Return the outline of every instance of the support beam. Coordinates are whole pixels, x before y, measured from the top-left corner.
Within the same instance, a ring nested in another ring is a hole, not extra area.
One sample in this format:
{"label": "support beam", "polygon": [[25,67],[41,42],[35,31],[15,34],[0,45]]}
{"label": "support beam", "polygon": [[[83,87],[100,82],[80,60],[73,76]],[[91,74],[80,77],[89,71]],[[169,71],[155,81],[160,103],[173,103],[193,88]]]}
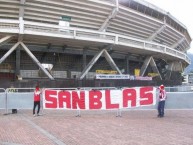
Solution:
{"label": "support beam", "polygon": [[155,62],[152,56],[150,56],[146,58],[141,68],[140,72],[140,76],[144,76],[145,72],[146,71],[149,64],[151,65],[149,66],[151,66],[154,73],[158,73],[159,76],[162,81],[162,78],[157,67]]}
{"label": "support beam", "polygon": [[104,55],[107,61],[114,70],[118,70],[116,71],[120,74],[123,74],[121,72],[111,57],[107,51],[108,50],[104,50]]}
{"label": "support beam", "polygon": [[86,66],[86,64],[87,52],[86,54],[87,50],[85,47],[83,50],[83,71]]}
{"label": "support beam", "polygon": [[130,74],[129,65],[129,60],[130,54],[129,54],[125,56],[125,72],[126,74]]}
{"label": "support beam", "polygon": [[55,80],[54,79],[51,75],[42,65],[38,60],[31,52],[23,42],[20,42],[21,45],[26,52],[32,59],[40,68],[51,80]]}
{"label": "support beam", "polygon": [[150,55],[149,57],[146,58],[140,70],[140,76],[144,76],[145,72],[146,71],[151,59]]}
{"label": "support beam", "polygon": [[10,49],[0,60],[0,64],[14,51],[18,46],[20,43],[21,42],[17,42],[17,43],[13,45]]}
{"label": "support beam", "polygon": [[108,53],[106,49],[103,49],[97,53],[89,63],[84,69],[81,74],[79,78],[81,81],[89,71],[99,58],[103,53],[104,55],[104,56],[107,61],[111,67],[115,70],[118,70],[116,71],[120,74],[122,74],[118,67],[117,66],[114,62],[110,55]]}
{"label": "support beam", "polygon": [[56,54],[52,57],[54,57],[53,60],[53,67],[52,70],[54,68],[57,63],[60,63],[60,53],[54,53]]}
{"label": "support beam", "polygon": [[184,37],[182,38],[177,42],[171,46],[171,48],[175,48],[182,43],[185,39]]}
{"label": "support beam", "polygon": [[86,67],[85,67],[80,76],[79,79],[82,80],[89,71],[99,58],[101,56],[105,49],[104,49],[100,51],[93,57],[93,58]]}
{"label": "support beam", "polygon": [[13,37],[12,35],[8,35],[10,36],[6,36],[0,39],[0,46],[1,46],[11,40]]}
{"label": "support beam", "polygon": [[[21,52],[19,48],[16,50],[16,66],[15,73],[16,71],[15,75],[17,76],[20,76],[20,68],[21,56]],[[19,47],[21,47],[20,45]]]}
{"label": "support beam", "polygon": [[99,29],[99,31],[105,31],[108,26],[109,26],[111,19],[115,18],[119,10],[119,4],[118,0],[115,0],[116,4],[112,11],[106,19],[102,25]]}
{"label": "support beam", "polygon": [[161,27],[150,36],[147,40],[150,41],[154,41],[152,40],[156,38],[155,37],[163,31],[164,31],[164,30],[166,27],[166,25],[164,25]]}
{"label": "support beam", "polygon": [[24,15],[24,5],[26,0],[20,0],[19,13],[19,34],[18,41],[22,41],[23,40],[24,28],[24,19],[23,21]]}
{"label": "support beam", "polygon": [[157,73],[160,78],[161,81],[162,79],[162,78],[157,67],[155,62],[153,58],[154,57],[151,57],[150,64],[154,73]]}

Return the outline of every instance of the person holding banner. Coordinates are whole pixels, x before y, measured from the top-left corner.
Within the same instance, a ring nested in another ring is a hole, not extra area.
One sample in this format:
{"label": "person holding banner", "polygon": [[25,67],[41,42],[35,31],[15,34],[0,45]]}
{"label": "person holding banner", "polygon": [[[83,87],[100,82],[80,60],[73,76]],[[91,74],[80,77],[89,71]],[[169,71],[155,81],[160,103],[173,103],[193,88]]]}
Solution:
{"label": "person holding banner", "polygon": [[37,105],[38,107],[37,112],[37,116],[39,116],[40,106],[40,96],[41,92],[39,86],[36,86],[34,93],[34,101],[33,112],[33,116],[36,116],[35,111]]}
{"label": "person holding banner", "polygon": [[159,96],[158,111],[158,117],[164,117],[164,114],[165,102],[167,95],[166,97],[166,92],[164,88],[165,88],[164,85],[161,85],[159,88]]}

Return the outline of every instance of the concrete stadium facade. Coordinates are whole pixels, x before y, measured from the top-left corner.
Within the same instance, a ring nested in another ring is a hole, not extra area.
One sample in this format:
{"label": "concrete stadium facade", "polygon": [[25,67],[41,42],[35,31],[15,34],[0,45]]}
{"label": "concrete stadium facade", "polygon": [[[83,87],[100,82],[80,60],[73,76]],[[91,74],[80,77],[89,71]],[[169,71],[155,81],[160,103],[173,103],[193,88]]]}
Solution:
{"label": "concrete stadium facade", "polygon": [[[5,80],[14,82],[18,85],[25,82],[29,84],[29,81],[40,82],[46,80],[45,87],[51,81],[61,80],[69,86],[70,82],[72,87],[85,86],[111,86],[154,85],[159,83],[172,84],[180,84],[181,71],[191,63],[186,51],[190,48],[190,44],[192,40],[186,28],[182,23],[167,12],[145,1],[141,0],[85,0],[81,1],[73,0],[9,0],[11,1],[0,0],[0,79],[3,80],[0,84],[4,86]],[[135,69],[140,70],[139,75],[143,77],[148,75],[148,73],[154,73],[158,75],[151,82],[147,82],[131,80],[113,80],[95,80],[96,70],[114,70],[120,75],[124,74],[135,75]],[[54,82],[57,87],[64,86],[62,82],[57,86],[58,82]],[[45,68],[45,64],[51,64],[52,68]],[[31,82],[31,86],[35,85]]]}

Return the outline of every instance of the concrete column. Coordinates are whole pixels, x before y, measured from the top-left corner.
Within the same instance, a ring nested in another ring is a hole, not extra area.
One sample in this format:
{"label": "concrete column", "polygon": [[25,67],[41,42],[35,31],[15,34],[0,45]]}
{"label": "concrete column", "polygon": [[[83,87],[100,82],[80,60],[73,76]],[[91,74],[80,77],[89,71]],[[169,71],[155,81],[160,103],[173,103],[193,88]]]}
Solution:
{"label": "concrete column", "polygon": [[83,71],[86,66],[87,53],[87,49],[84,48],[83,51],[83,67],[82,69]]}
{"label": "concrete column", "polygon": [[25,0],[20,0],[20,4],[19,13],[19,24],[20,30],[20,34],[23,34],[24,32],[24,23],[23,19],[24,15],[24,10]]}
{"label": "concrete column", "polygon": [[20,49],[17,49],[16,52],[16,62],[15,75],[18,76],[20,75],[20,61],[21,53]]}
{"label": "concrete column", "polygon": [[129,65],[129,59],[130,55],[128,54],[125,58],[125,72],[126,74],[130,74]]}
{"label": "concrete column", "polygon": [[67,70],[67,78],[71,78],[71,70]]}
{"label": "concrete column", "polygon": [[[86,67],[86,63],[87,53],[87,49],[85,47],[83,50],[83,66],[82,70],[84,70]],[[84,78],[84,81],[86,81],[86,75]]]}

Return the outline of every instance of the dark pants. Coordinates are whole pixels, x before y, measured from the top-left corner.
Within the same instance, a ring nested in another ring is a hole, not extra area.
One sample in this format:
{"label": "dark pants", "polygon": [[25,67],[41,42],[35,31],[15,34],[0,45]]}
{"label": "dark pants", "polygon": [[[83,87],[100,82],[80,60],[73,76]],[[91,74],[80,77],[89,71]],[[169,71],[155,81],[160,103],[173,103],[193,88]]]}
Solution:
{"label": "dark pants", "polygon": [[158,115],[159,117],[163,117],[164,115],[164,113],[165,101],[159,101],[158,108]]}
{"label": "dark pants", "polygon": [[39,114],[40,108],[40,101],[34,101],[33,114],[35,114],[35,109],[37,105],[38,107],[37,114]]}

